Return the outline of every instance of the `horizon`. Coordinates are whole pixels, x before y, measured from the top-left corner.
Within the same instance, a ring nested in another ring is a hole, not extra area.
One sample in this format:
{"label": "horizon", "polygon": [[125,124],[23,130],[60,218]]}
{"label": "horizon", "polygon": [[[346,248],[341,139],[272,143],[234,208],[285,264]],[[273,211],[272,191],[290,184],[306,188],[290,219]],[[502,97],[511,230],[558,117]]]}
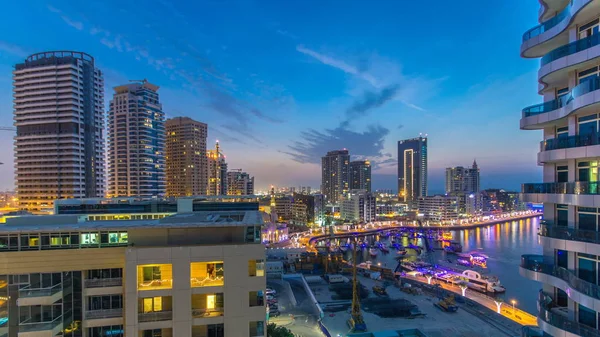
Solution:
{"label": "horizon", "polygon": [[[519,58],[520,34],[536,23],[537,3],[494,3],[482,9],[471,0],[458,4],[437,3],[434,12],[425,4],[382,3],[378,8],[321,4],[321,13],[312,12],[310,3],[273,3],[268,9],[253,6],[248,2],[185,4],[151,1],[141,8],[132,4],[119,2],[117,11],[109,11],[114,0],[105,4],[33,1],[29,3],[9,3],[5,13],[13,13],[0,22],[0,28],[14,33],[0,40],[0,117],[12,122],[12,69],[30,54],[52,50],[78,50],[92,55],[105,75],[105,112],[112,97],[112,87],[143,77],[160,87],[158,93],[167,117],[185,116],[209,124],[208,149],[219,139],[230,168],[242,168],[255,178],[257,191],[271,186],[320,186],[320,158],[332,149],[347,148],[353,160],[369,159],[373,166],[373,189],[396,189],[397,141],[428,134],[429,193],[443,190],[445,167],[469,166],[475,157],[480,167],[482,189],[493,187],[519,191],[521,183],[541,181],[541,170],[536,164],[536,146],[521,146],[539,142],[539,132],[519,130],[520,110],[525,107],[540,102],[535,79],[537,62]],[[11,145],[3,154],[0,167],[0,190],[14,189],[14,155]],[[430,13],[432,22],[418,35],[411,32],[418,19],[410,16],[402,20],[394,20],[398,11]],[[468,23],[483,14],[489,23],[474,32]],[[13,144],[12,133],[3,131],[0,140],[6,144]],[[38,34],[41,29],[51,29],[55,34]],[[435,43],[420,36],[436,36]],[[313,16],[310,22],[303,21],[304,14]],[[24,15],[31,19],[26,22],[18,19]],[[507,14],[515,19],[506,23]]]}

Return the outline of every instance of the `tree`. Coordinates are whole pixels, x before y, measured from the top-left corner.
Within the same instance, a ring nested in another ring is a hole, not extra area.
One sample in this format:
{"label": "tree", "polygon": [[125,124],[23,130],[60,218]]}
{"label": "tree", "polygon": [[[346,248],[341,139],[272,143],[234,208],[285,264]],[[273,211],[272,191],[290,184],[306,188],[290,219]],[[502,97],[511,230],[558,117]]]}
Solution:
{"label": "tree", "polygon": [[272,323],[267,325],[267,337],[292,337],[294,336],[292,332],[288,329],[284,327],[278,327],[276,324]]}

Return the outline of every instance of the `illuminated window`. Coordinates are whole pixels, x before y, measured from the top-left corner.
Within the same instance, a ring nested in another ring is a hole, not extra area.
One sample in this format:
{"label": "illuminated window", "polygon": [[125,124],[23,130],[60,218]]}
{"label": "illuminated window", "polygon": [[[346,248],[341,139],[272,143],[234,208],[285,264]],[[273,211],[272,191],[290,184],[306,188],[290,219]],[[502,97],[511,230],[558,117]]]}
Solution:
{"label": "illuminated window", "polygon": [[223,316],[223,309],[224,305],[223,298],[223,293],[218,293],[214,294],[192,294],[192,317],[208,317]]}
{"label": "illuminated window", "polygon": [[211,262],[197,262],[191,263],[191,287],[223,286],[224,282],[224,269],[222,261],[215,261]]}
{"label": "illuminated window", "polygon": [[249,276],[252,277],[260,277],[264,276],[264,260],[250,260],[248,264],[248,268]]}
{"label": "illuminated window", "polygon": [[98,245],[99,243],[99,237],[98,233],[82,233],[81,236],[81,244],[84,245]]}
{"label": "illuminated window", "polygon": [[138,290],[170,289],[172,286],[172,265],[168,264],[157,264],[153,265],[142,265],[138,266]]}

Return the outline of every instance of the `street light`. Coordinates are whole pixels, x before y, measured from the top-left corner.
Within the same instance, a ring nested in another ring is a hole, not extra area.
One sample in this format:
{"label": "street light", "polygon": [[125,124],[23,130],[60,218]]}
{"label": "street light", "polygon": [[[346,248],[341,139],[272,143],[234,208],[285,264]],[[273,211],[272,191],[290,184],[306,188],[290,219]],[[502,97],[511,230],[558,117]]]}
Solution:
{"label": "street light", "polygon": [[511,301],[513,308],[513,313],[514,315],[516,311],[515,308],[515,304],[517,303],[516,300],[512,299],[514,300],[511,300]]}

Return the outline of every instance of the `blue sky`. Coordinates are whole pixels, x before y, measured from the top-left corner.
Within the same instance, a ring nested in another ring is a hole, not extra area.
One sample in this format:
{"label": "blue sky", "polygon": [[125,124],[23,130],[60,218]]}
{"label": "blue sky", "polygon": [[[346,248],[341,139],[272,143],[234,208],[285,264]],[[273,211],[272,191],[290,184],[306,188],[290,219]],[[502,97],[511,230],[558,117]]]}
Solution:
{"label": "blue sky", "polygon": [[[161,87],[159,93],[167,116],[187,116],[209,124],[209,145],[219,138],[231,168],[242,168],[255,176],[257,187],[310,185],[320,186],[320,157],[328,150],[346,147],[354,158],[369,158],[375,163],[373,188],[396,188],[396,141],[426,133],[429,138],[430,192],[442,192],[444,167],[471,164],[475,157],[482,171],[482,186],[517,189],[520,183],[542,181],[535,159],[542,132],[518,130],[521,108],[539,102],[536,77],[538,61],[519,58],[521,34],[536,24],[539,3],[532,1],[513,0],[486,2],[467,0],[456,2],[440,1],[188,1],[148,0],[140,3],[131,1],[39,1],[6,2],[0,20],[0,82],[0,126],[12,125],[11,68],[32,53],[49,50],[78,50],[91,54],[105,74],[107,102],[112,95],[112,87],[134,79],[147,79]],[[0,135],[4,150],[0,154],[0,190],[13,188],[12,133],[3,131]]]}

